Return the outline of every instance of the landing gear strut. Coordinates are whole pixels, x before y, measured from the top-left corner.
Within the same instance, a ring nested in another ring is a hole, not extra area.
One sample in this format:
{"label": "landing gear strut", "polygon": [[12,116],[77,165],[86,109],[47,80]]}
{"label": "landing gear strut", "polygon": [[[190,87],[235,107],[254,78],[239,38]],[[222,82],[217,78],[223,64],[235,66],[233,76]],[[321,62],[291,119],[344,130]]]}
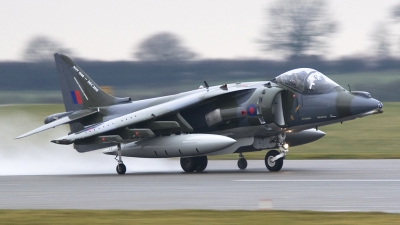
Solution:
{"label": "landing gear strut", "polygon": [[283,165],[283,160],[286,156],[289,150],[288,151],[288,146],[285,142],[286,134],[279,134],[278,137],[278,143],[279,151],[275,150],[272,150],[267,153],[265,157],[265,164],[269,171],[274,172],[280,171]]}
{"label": "landing gear strut", "polygon": [[[118,142],[117,147],[118,147],[117,154],[115,158],[117,160],[118,164],[116,168],[117,173],[120,175],[122,175],[126,173],[126,167],[123,163],[121,156],[121,144],[119,143]],[[117,159],[118,156],[118,161]]]}
{"label": "landing gear strut", "polygon": [[242,153],[239,153],[239,159],[237,163],[237,164],[239,168],[239,169],[243,170],[247,168],[247,161],[244,157]]}
{"label": "landing gear strut", "polygon": [[200,156],[198,157],[192,157],[182,158],[181,157],[180,162],[182,169],[186,172],[195,172],[193,171],[199,172],[203,172],[206,168],[208,164],[208,161],[207,156]]}

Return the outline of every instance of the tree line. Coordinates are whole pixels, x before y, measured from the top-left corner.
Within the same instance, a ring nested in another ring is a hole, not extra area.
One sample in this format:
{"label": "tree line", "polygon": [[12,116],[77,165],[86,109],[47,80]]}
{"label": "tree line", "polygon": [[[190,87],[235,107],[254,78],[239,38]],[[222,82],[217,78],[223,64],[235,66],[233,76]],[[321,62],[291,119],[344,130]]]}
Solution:
{"label": "tree line", "polygon": [[[305,67],[313,68],[321,71],[335,81],[342,78],[349,80],[349,74],[373,74],[378,81],[380,79],[385,82],[376,83],[367,81],[362,77],[358,77],[357,83],[350,83],[353,90],[359,90],[370,91],[373,96],[383,101],[400,101],[400,80],[388,82],[384,75],[389,71],[400,71],[400,59],[383,61],[384,65],[373,65],[367,59],[349,58],[332,61],[325,61],[314,57],[310,57],[288,62],[267,60],[203,60],[181,63],[148,62],[134,61],[118,61],[114,62],[75,60],[78,65],[101,86],[112,86],[116,94],[121,96],[121,91],[125,92],[129,91],[128,96],[136,99],[138,93],[145,97],[152,97],[195,89],[205,80],[211,85],[218,85],[227,83],[262,80],[268,81],[281,74],[294,68]],[[54,91],[59,92],[60,88],[55,66],[53,62],[0,62],[0,92],[15,91],[23,91],[27,92],[34,91]],[[342,87],[348,87],[345,82]],[[144,96],[144,92],[149,93]]]}

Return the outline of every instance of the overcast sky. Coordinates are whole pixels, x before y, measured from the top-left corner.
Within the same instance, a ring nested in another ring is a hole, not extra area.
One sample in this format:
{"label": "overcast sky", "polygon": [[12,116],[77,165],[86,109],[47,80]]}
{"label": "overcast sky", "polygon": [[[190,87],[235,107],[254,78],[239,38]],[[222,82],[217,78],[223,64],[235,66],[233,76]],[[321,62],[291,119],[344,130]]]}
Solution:
{"label": "overcast sky", "polygon": [[[139,43],[151,35],[160,32],[167,31],[177,34],[191,50],[197,53],[203,58],[255,58],[274,57],[259,51],[260,47],[257,42],[261,35],[266,23],[266,10],[273,1],[269,0],[118,0],[109,1],[105,0],[0,0],[0,60],[22,60],[22,53],[31,38],[38,35],[48,36],[62,43],[64,47],[72,49],[74,53],[71,57],[82,57],[90,59],[107,60],[132,60],[132,54]],[[339,24],[339,32],[332,37],[331,47],[329,48],[330,58],[365,53],[371,48],[370,36],[379,21],[388,22],[393,5],[400,4],[400,0],[330,0],[328,5],[332,16]]]}

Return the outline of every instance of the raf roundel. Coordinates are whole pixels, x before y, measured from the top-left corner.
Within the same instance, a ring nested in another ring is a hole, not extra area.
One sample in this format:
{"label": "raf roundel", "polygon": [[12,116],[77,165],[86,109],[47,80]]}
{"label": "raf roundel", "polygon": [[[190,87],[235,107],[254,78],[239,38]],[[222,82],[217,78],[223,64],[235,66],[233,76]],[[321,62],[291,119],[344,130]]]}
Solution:
{"label": "raf roundel", "polygon": [[253,116],[257,115],[257,110],[255,105],[254,104],[250,104],[247,109],[247,111],[248,115]]}

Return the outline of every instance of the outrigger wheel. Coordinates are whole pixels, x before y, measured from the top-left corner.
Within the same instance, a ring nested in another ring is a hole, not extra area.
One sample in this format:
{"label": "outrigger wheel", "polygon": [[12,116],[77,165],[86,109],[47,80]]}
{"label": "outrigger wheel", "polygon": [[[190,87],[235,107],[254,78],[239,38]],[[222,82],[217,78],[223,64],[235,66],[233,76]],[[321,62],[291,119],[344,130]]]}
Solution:
{"label": "outrigger wheel", "polygon": [[121,163],[117,165],[116,170],[119,175],[122,175],[126,173],[126,166],[122,163]]}
{"label": "outrigger wheel", "polygon": [[244,157],[242,153],[239,153],[239,159],[237,163],[237,164],[239,168],[239,169],[243,170],[247,168],[247,161]]}
{"label": "outrigger wheel", "polygon": [[274,161],[273,160],[274,157],[280,154],[279,151],[275,150],[272,150],[268,152],[265,157],[265,164],[269,171],[273,172],[277,172],[277,171],[281,170],[281,169],[283,165],[283,158],[280,158]]}
{"label": "outrigger wheel", "polygon": [[239,168],[239,169],[243,170],[247,168],[247,160],[244,158],[240,158],[237,163],[237,164]]}

